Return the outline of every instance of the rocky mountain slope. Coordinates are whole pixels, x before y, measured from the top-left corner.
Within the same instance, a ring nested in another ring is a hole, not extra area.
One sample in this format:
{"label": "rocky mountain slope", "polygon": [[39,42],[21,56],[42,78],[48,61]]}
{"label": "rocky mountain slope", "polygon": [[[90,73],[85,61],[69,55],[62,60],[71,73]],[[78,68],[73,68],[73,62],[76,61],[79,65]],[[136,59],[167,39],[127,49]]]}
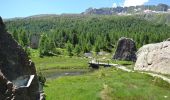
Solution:
{"label": "rocky mountain slope", "polygon": [[111,15],[115,14],[113,15],[120,14],[132,14],[147,13],[152,13],[150,12],[156,13],[163,12],[167,12],[170,7],[168,5],[164,4],[161,4],[161,3],[157,5],[145,5],[137,6],[123,7],[117,6],[119,7],[107,8],[97,8],[99,9],[95,8],[90,8],[88,9],[84,12],[81,14],[90,14],[105,15]]}
{"label": "rocky mountain slope", "polygon": [[147,13],[149,14],[145,14],[135,15],[135,16],[141,19],[148,20],[146,21],[151,21],[151,22],[159,25],[160,24],[165,24],[169,26],[170,26],[170,13],[163,13],[159,14]]}
{"label": "rocky mountain slope", "polygon": [[0,100],[38,100],[40,97],[39,86],[39,82],[37,78],[35,67],[33,62],[29,59],[27,55],[22,48],[12,37],[5,29],[5,26],[3,22],[2,23],[2,18],[0,18]]}

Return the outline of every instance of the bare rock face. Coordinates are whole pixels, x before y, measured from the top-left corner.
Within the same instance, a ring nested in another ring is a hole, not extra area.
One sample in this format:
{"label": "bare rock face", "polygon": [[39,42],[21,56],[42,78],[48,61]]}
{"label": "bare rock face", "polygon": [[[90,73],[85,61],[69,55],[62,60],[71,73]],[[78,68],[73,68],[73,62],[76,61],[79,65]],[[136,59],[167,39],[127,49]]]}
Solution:
{"label": "bare rock face", "polygon": [[134,70],[135,69],[136,70],[151,71],[164,74],[170,74],[170,41],[164,41],[164,42],[153,44],[151,44],[145,45],[138,50],[137,55],[137,60],[135,66]]}
{"label": "bare rock face", "polygon": [[[33,62],[29,59],[27,55],[21,47],[12,37],[7,31],[6,33],[4,22],[3,24],[2,19],[0,16],[0,100],[38,100],[39,98],[40,93],[39,92],[39,82],[37,78],[35,67]],[[20,77],[22,77],[24,78],[20,78],[20,80],[16,80]],[[27,76],[29,77],[24,77],[22,76]],[[30,76],[32,75],[33,77]]]}
{"label": "bare rock face", "polygon": [[39,44],[40,35],[36,34],[33,34],[31,37],[30,43],[30,47],[34,49],[37,49]]}
{"label": "bare rock face", "polygon": [[119,39],[117,48],[114,57],[113,55],[113,59],[123,60],[132,61],[136,61],[136,53],[135,55],[136,51],[136,47],[135,42],[131,39],[123,37]]}

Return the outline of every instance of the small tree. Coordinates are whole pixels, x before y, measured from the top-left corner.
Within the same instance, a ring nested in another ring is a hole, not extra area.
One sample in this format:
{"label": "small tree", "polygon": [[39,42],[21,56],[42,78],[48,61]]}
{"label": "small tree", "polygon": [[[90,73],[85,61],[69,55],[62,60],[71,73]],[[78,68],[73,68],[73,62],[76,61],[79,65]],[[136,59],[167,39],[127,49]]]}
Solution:
{"label": "small tree", "polygon": [[44,86],[45,85],[46,79],[42,72],[39,72],[38,75],[38,79],[41,85]]}
{"label": "small tree", "polygon": [[24,49],[28,56],[32,55],[31,54],[31,51],[29,47],[25,46]]}
{"label": "small tree", "polygon": [[94,49],[94,51],[97,52],[95,53],[100,52],[100,48],[98,43],[96,43]]}
{"label": "small tree", "polygon": [[78,56],[80,56],[78,55],[82,52],[81,51],[80,45],[76,45],[74,51],[75,55]]}
{"label": "small tree", "polygon": [[40,56],[46,55],[44,54],[46,53],[48,46],[47,48],[48,43],[47,39],[47,35],[43,33],[41,36],[39,44],[39,50]]}
{"label": "small tree", "polygon": [[49,55],[50,52],[51,54],[50,42],[49,44],[49,40],[48,36],[45,40],[44,45],[44,55]]}
{"label": "small tree", "polygon": [[66,49],[68,53],[69,56],[73,56],[72,52],[73,50],[73,46],[69,41],[66,45]]}
{"label": "small tree", "polygon": [[23,43],[23,46],[28,46],[29,44],[29,38],[25,31],[22,31],[21,35],[21,39]]}
{"label": "small tree", "polygon": [[56,49],[55,42],[51,39],[53,38],[49,38],[49,50],[50,52],[54,52],[55,47]]}
{"label": "small tree", "polygon": [[73,33],[72,40],[72,44],[75,46],[78,42],[78,38],[76,33]]}
{"label": "small tree", "polygon": [[19,40],[18,33],[15,29],[12,35],[14,39],[18,42],[19,42]]}
{"label": "small tree", "polygon": [[[20,30],[20,32],[14,34],[16,35],[14,35],[15,37],[18,41],[20,45],[24,47],[29,45],[29,39],[28,34],[25,34],[27,33],[23,30]],[[18,33],[18,37],[17,39],[17,35]]]}

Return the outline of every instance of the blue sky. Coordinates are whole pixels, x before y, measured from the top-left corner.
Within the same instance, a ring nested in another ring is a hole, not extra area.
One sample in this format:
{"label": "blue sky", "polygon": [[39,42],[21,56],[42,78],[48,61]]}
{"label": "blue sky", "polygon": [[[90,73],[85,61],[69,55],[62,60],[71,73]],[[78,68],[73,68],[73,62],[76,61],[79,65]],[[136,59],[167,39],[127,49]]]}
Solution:
{"label": "blue sky", "polygon": [[162,3],[169,4],[170,6],[170,1],[168,0],[1,0],[0,12],[0,16],[1,16],[4,18],[24,17],[33,15],[42,14],[54,14],[71,13],[80,13],[84,11],[86,9],[90,7],[96,8],[107,7],[112,7],[114,3],[114,5],[127,6],[132,5],[149,4],[157,4],[161,2]]}

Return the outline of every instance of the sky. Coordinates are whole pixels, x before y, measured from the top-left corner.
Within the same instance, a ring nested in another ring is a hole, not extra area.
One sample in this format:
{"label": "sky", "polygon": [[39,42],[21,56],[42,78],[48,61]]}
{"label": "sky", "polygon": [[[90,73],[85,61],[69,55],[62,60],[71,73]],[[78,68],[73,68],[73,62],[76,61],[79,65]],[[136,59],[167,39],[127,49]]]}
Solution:
{"label": "sky", "polygon": [[20,17],[24,17],[41,14],[53,14],[72,13],[80,13],[84,11],[88,8],[92,7],[93,8],[109,7],[126,6],[133,6],[147,4],[153,4],[157,5],[159,3],[164,3],[170,5],[170,0],[1,0],[0,12],[0,16],[3,18],[9,18]]}

